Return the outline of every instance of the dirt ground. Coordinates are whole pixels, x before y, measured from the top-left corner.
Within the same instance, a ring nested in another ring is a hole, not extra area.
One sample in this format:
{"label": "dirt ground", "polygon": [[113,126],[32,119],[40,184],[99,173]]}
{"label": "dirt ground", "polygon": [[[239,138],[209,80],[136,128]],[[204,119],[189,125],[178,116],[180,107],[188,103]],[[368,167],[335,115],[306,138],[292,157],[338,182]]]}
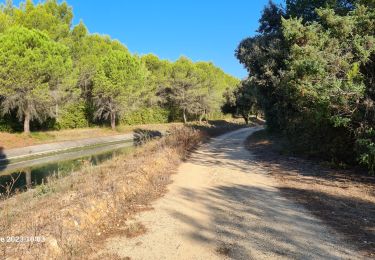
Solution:
{"label": "dirt ground", "polygon": [[329,226],[292,198],[285,197],[283,192],[278,189],[278,183],[262,165],[261,161],[245,148],[244,143],[247,137],[260,128],[246,128],[223,135],[202,146],[184,163],[180,166],[177,174],[173,176],[173,182],[169,187],[169,192],[162,198],[152,204],[154,210],[143,212],[133,221],[143,224],[147,231],[144,235],[132,238],[123,235],[106,239],[103,254],[114,254],[124,258],[137,259],[299,259],[361,259],[360,253],[350,244],[346,243],[344,236]]}
{"label": "dirt ground", "polygon": [[363,256],[373,258],[375,258],[375,177],[367,175],[359,169],[345,170],[332,169],[325,166],[322,162],[293,157],[285,155],[285,145],[282,145],[282,140],[275,136],[269,135],[264,131],[259,131],[248,138],[247,143],[247,147],[256,157],[259,165],[266,169],[278,182],[278,187],[284,196],[297,202],[305,207],[315,216],[323,220],[325,224],[332,228],[342,236],[349,243],[356,246]]}

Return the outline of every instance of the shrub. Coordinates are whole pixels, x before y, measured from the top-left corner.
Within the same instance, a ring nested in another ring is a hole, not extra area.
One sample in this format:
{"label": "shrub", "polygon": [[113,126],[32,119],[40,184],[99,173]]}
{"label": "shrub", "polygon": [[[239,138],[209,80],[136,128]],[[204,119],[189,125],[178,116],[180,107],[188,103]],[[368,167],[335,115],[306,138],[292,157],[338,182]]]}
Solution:
{"label": "shrub", "polygon": [[207,117],[208,120],[220,120],[227,119],[232,117],[231,114],[224,114],[223,112],[219,111],[215,111],[210,113],[209,113]]}
{"label": "shrub", "polygon": [[122,117],[121,122],[122,124],[129,125],[149,124],[160,123],[168,123],[169,121],[169,111],[166,109],[158,107],[152,107],[150,108],[142,108],[135,111],[129,113]]}
{"label": "shrub", "polygon": [[357,142],[356,149],[357,154],[359,154],[359,161],[360,163],[368,168],[370,173],[373,174],[375,173],[375,129],[371,128],[369,128],[358,136]]}
{"label": "shrub", "polygon": [[12,132],[12,129],[7,121],[2,118],[0,118],[0,132]]}
{"label": "shrub", "polygon": [[71,103],[62,108],[60,112],[58,122],[57,120],[55,128],[59,129],[64,129],[81,128],[88,127],[89,125],[86,115],[86,107],[84,102],[81,101],[77,103]]}
{"label": "shrub", "polygon": [[35,197],[40,197],[49,193],[53,193],[55,190],[55,188],[53,186],[46,184],[43,183],[39,185],[35,188],[35,193],[32,195]]}
{"label": "shrub", "polygon": [[5,116],[0,117],[0,131],[3,132],[13,132],[22,131],[23,127],[23,125],[16,117],[14,114],[13,110],[12,113],[4,115]]}

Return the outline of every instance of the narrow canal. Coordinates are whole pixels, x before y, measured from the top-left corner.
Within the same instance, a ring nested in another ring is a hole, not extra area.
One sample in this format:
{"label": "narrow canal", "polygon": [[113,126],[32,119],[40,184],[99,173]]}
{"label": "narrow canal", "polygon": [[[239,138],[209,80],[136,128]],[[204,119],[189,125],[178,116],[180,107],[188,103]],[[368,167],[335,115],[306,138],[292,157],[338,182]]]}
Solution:
{"label": "narrow canal", "polygon": [[11,163],[0,168],[0,194],[4,194],[11,186],[13,192],[22,191],[47,182],[50,177],[59,178],[65,177],[71,173],[80,169],[85,165],[98,165],[118,155],[129,153],[134,149],[133,140],[128,140],[123,142],[114,144],[102,145],[98,147],[94,147],[62,153],[52,155],[19,162]]}

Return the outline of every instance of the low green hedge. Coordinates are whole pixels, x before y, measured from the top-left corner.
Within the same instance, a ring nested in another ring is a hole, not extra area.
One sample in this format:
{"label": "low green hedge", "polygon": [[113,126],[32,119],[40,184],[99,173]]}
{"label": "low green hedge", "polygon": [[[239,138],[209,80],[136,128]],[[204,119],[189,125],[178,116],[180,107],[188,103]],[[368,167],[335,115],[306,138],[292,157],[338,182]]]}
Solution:
{"label": "low green hedge", "polygon": [[86,116],[86,107],[84,102],[79,102],[75,103],[72,103],[67,105],[60,110],[58,120],[57,120],[55,128],[60,129],[85,128],[84,127],[89,127],[89,123]]}
{"label": "low green hedge", "polygon": [[5,120],[6,119],[0,118],[0,132],[12,132],[12,130],[13,130],[9,124],[10,123]]}
{"label": "low green hedge", "polygon": [[128,125],[149,124],[164,123],[168,123],[169,121],[169,116],[170,112],[166,109],[158,107],[152,107],[150,108],[142,108],[129,113],[125,115],[121,118],[121,124]]}

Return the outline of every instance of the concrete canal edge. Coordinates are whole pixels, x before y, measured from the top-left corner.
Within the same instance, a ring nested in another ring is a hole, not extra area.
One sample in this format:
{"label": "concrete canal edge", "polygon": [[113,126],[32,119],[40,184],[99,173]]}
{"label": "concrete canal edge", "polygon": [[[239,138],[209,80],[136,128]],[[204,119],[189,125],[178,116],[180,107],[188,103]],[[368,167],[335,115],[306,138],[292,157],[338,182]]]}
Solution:
{"label": "concrete canal edge", "polygon": [[134,134],[125,134],[123,135],[119,135],[103,137],[90,138],[52,143],[31,146],[19,148],[3,150],[3,155],[0,159],[0,165],[2,165],[21,161],[25,161],[45,156],[53,155],[55,154],[69,152],[81,149],[86,149],[95,147],[99,146],[108,145],[134,140]]}

